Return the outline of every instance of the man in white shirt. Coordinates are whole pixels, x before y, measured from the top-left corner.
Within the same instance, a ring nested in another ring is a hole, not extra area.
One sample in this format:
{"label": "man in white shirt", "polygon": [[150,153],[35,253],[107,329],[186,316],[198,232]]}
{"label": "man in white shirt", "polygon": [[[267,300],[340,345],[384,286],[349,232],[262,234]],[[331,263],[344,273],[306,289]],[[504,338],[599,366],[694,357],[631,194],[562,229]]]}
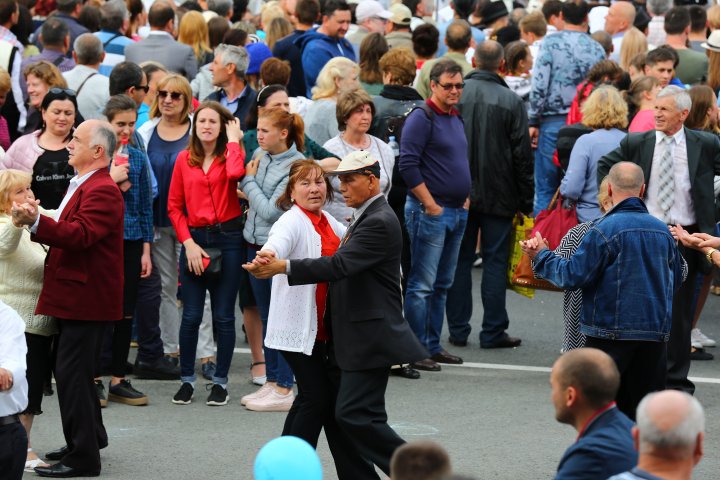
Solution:
{"label": "man in white shirt", "polygon": [[20,422],[19,414],[26,409],[28,402],[28,387],[25,375],[27,347],[24,334],[25,324],[17,313],[0,300],[0,471],[4,478],[11,480],[22,478],[27,445],[27,438],[26,431]]}
{"label": "man in white shirt", "polygon": [[631,2],[620,1],[614,3],[610,6],[605,21],[604,30],[612,36],[613,40],[613,53],[610,57],[611,60],[619,61],[622,42],[625,34],[633,25],[636,13],[635,8]]}
{"label": "man in white shirt", "polygon": [[72,55],[77,65],[71,70],[63,74],[69,88],[75,90],[77,98],[78,109],[84,120],[103,118],[102,110],[109,99],[109,78],[99,73],[99,68],[105,56],[103,45],[100,39],[92,34],[88,33],[79,36],[75,41]]}

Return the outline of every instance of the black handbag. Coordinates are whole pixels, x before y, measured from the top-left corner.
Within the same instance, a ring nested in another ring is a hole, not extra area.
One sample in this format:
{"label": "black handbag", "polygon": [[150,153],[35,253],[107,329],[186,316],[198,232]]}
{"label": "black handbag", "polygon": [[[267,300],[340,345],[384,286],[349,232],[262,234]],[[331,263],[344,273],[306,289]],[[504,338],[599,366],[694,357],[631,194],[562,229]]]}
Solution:
{"label": "black handbag", "polygon": [[220,276],[222,272],[222,251],[217,248],[205,248],[203,249],[209,256],[209,263],[203,272],[202,276],[205,278],[212,278]]}

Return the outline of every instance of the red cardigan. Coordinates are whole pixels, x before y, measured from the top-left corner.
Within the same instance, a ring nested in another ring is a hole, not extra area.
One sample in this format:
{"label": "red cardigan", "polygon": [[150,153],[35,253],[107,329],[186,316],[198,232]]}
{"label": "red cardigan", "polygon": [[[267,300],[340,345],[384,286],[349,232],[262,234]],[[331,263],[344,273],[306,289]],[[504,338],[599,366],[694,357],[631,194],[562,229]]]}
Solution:
{"label": "red cardigan", "polygon": [[214,160],[206,174],[200,166],[192,167],[188,164],[189,154],[188,150],[181,151],[176,160],[170,185],[168,201],[168,215],[173,225],[178,239],[181,243],[191,237],[189,227],[199,227],[213,225],[231,220],[243,214],[237,196],[237,182],[245,175],[245,150],[237,143],[228,143],[225,152],[225,162]]}

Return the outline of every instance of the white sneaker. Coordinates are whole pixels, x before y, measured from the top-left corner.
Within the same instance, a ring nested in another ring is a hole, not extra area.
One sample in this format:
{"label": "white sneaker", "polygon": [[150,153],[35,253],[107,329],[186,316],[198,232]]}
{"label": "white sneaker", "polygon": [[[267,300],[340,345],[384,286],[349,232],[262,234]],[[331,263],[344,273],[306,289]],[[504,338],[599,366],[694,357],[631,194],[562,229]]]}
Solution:
{"label": "white sneaker", "polygon": [[279,393],[272,387],[270,394],[251,400],[245,405],[248,410],[262,412],[285,412],[289,411],[293,404],[295,396],[292,390],[287,394],[284,395]]}
{"label": "white sneaker", "polygon": [[691,332],[691,337],[692,343],[700,343],[701,347],[716,347],[716,341],[708,337],[701,332],[699,328],[694,328]]}
{"label": "white sneaker", "polygon": [[265,396],[274,391],[274,387],[266,382],[263,386],[253,393],[246,395],[241,398],[241,405],[246,405],[250,401],[261,398]]}

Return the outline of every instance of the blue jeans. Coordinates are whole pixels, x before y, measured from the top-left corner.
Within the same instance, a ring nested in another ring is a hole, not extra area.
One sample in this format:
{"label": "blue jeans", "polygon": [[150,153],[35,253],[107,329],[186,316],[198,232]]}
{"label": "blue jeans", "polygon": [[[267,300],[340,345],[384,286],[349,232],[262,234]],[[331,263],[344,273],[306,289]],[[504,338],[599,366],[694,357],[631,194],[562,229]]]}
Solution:
{"label": "blue jeans", "polygon": [[449,331],[451,340],[466,341],[471,331],[470,322],[473,310],[472,287],[472,272],[479,230],[481,234],[481,249],[483,261],[483,271],[481,287],[481,295],[483,307],[483,319],[480,337],[481,345],[491,344],[501,339],[509,325],[509,319],[506,308],[506,285],[507,267],[510,251],[509,239],[512,228],[512,218],[508,218],[474,212],[469,212],[467,227],[461,245],[453,284],[448,292],[446,310]]}
{"label": "blue jeans", "polygon": [[210,292],[217,342],[217,368],[212,380],[216,384],[226,385],[228,381],[228,374],[234,352],[236,336],[235,323],[235,306],[240,279],[240,269],[245,257],[242,247],[242,231],[222,232],[209,232],[205,230],[196,230],[191,233],[194,241],[202,248],[219,248],[222,253],[222,272],[218,278],[206,278],[196,275],[188,270],[186,252],[182,247],[179,263],[179,276],[182,286],[183,311],[179,335],[181,378],[182,382],[194,382],[196,378],[194,368],[198,339],[198,331],[202,320],[205,302],[206,291]]}
{"label": "blue jeans", "polygon": [[411,247],[411,266],[408,278],[404,309],[406,319],[420,341],[433,356],[441,350],[440,342],[447,292],[453,281],[460,245],[465,229],[468,213],[464,208],[454,208],[444,207],[443,213],[437,216],[427,215],[419,201],[412,196],[408,196],[405,207],[405,219]]}
{"label": "blue jeans", "polygon": [[553,162],[553,158],[556,147],[558,132],[560,128],[564,126],[566,121],[564,116],[553,116],[542,120],[539,128],[538,145],[535,154],[534,172],[535,182],[535,188],[534,211],[535,215],[548,206],[553,196],[560,184],[560,170]]}
{"label": "blue jeans", "polygon": [[[257,305],[262,323],[263,331],[263,347],[266,366],[266,378],[268,382],[276,382],[278,386],[285,388],[292,388],[294,380],[292,371],[288,363],[278,350],[264,347],[264,340],[266,335],[271,295],[272,279],[258,279],[250,275],[250,282]],[[258,250],[250,245],[247,250],[247,261],[252,261],[255,257]]]}

